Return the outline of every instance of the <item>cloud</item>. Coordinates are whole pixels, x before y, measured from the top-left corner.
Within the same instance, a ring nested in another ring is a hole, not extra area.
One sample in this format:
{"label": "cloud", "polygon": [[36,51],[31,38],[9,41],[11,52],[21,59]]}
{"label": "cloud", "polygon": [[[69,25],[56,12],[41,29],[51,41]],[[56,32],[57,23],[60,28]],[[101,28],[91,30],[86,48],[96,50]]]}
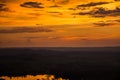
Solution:
{"label": "cloud", "polygon": [[108,26],[115,25],[115,24],[120,22],[120,19],[115,19],[117,20],[110,20],[102,21],[94,23],[93,24],[99,27],[103,27]]}
{"label": "cloud", "polygon": [[69,3],[70,0],[46,0],[48,1],[59,4],[65,4]]}
{"label": "cloud", "polygon": [[104,8],[100,7],[101,8],[96,8],[88,12],[81,12],[77,14],[82,15],[91,15],[93,17],[100,17],[113,16],[120,16],[120,8],[116,7],[116,8],[112,10],[108,10]]}
{"label": "cloud", "polygon": [[113,0],[116,1],[120,1],[120,0]]}
{"label": "cloud", "polygon": [[9,3],[9,0],[0,0],[1,3],[6,3],[8,1]]}
{"label": "cloud", "polygon": [[120,22],[120,19],[114,21],[119,22]]}
{"label": "cloud", "polygon": [[100,21],[101,22],[113,23],[119,23],[120,21],[120,19],[114,19],[112,20]]}
{"label": "cloud", "polygon": [[26,38],[33,39],[42,38],[40,37],[34,36],[36,37],[32,36],[28,36],[30,37],[24,37]]}
{"label": "cloud", "polygon": [[39,16],[43,14],[37,13],[28,13],[28,15]]}
{"label": "cloud", "polygon": [[54,30],[50,29],[41,27],[14,27],[16,28],[8,29],[0,29],[0,33],[6,34],[5,33],[7,34],[8,33],[32,33],[45,32],[52,32]]}
{"label": "cloud", "polygon": [[89,7],[101,5],[110,3],[108,2],[90,2],[92,3],[78,5],[77,8],[84,7]]}
{"label": "cloud", "polygon": [[61,0],[57,2],[61,4],[65,4],[69,3],[70,0]]}
{"label": "cloud", "polygon": [[108,20],[105,22],[116,23],[120,23],[120,19],[116,19],[112,20]]}
{"label": "cloud", "polygon": [[74,8],[68,8],[68,10],[77,10]]}
{"label": "cloud", "polygon": [[1,3],[7,2],[4,0],[0,0]]}
{"label": "cloud", "polygon": [[10,11],[9,8],[6,7],[6,4],[0,4],[0,12],[6,11]]}
{"label": "cloud", "polygon": [[56,5],[49,6],[49,8],[56,8],[61,7],[61,6],[54,4]]}
{"label": "cloud", "polygon": [[26,39],[28,43],[32,43],[33,38],[34,39],[37,39],[41,37],[25,37],[23,38],[27,38]]}
{"label": "cloud", "polygon": [[0,0],[0,2],[4,3],[11,2],[15,2],[19,0]]}
{"label": "cloud", "polygon": [[60,12],[54,11],[47,11],[47,13],[60,15],[64,15]]}
{"label": "cloud", "polygon": [[47,11],[47,13],[59,13],[61,12],[53,11]]}
{"label": "cloud", "polygon": [[34,2],[26,2],[20,5],[21,7],[32,8],[44,8],[42,5],[42,3]]}
{"label": "cloud", "polygon": [[72,41],[83,40],[87,40],[87,37],[85,36],[62,36],[58,37],[47,37],[50,39],[56,39],[68,41]]}
{"label": "cloud", "polygon": [[5,5],[6,4],[0,4],[0,8],[3,8]]}
{"label": "cloud", "polygon": [[97,23],[92,23],[95,25],[102,27],[107,26],[114,25],[114,23],[109,23],[103,22],[99,22]]}

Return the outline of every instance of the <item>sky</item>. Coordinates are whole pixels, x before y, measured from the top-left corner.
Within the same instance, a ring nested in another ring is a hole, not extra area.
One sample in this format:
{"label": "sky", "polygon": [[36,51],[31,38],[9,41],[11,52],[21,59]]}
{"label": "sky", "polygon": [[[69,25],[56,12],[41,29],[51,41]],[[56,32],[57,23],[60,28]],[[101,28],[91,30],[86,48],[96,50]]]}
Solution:
{"label": "sky", "polygon": [[68,0],[0,0],[0,47],[99,47],[120,46],[120,0]]}

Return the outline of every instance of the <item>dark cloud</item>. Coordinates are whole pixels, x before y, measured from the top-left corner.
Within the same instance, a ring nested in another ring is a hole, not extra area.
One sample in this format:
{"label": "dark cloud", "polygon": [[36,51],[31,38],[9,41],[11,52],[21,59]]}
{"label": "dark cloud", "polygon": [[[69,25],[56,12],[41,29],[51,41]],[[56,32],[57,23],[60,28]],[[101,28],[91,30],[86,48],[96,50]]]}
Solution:
{"label": "dark cloud", "polygon": [[116,1],[120,1],[120,0],[113,0]]}
{"label": "dark cloud", "polygon": [[[116,19],[114,20],[115,19],[112,20],[100,21],[99,20],[98,25],[100,22],[101,25],[105,25],[105,26],[109,25],[113,25],[120,22],[120,19]],[[98,24],[96,23],[92,23],[96,25]]]}
{"label": "dark cloud", "polygon": [[90,2],[92,3],[78,5],[77,8],[84,7],[89,7],[101,5],[110,3],[108,2]]}
{"label": "dark cloud", "polygon": [[42,3],[34,2],[26,2],[20,5],[21,7],[32,8],[44,8],[42,5]]}
{"label": "dark cloud", "polygon": [[119,24],[120,20],[120,19],[115,19],[117,20],[107,20],[106,22],[116,23],[117,21]]}
{"label": "dark cloud", "polygon": [[0,33],[31,33],[44,32],[52,32],[54,30],[50,29],[41,27],[14,27],[16,28],[8,29],[0,29]]}
{"label": "dark cloud", "polygon": [[120,19],[114,21],[119,22],[120,22]]}
{"label": "dark cloud", "polygon": [[96,23],[92,23],[97,26],[102,27],[113,25],[115,24],[113,23],[109,23],[103,22],[100,22]]}
{"label": "dark cloud", "polygon": [[2,8],[7,5],[3,4],[0,4],[0,8]]}
{"label": "dark cloud", "polygon": [[4,3],[11,2],[15,2],[19,0],[0,0],[0,2]]}
{"label": "dark cloud", "polygon": [[0,12],[6,11],[10,11],[10,9],[6,7],[6,4],[0,4]]}
{"label": "dark cloud", "polygon": [[74,8],[68,8],[68,10],[77,10]]}
{"label": "dark cloud", "polygon": [[6,3],[8,1],[6,0],[0,0],[1,3]]}
{"label": "dark cloud", "polygon": [[87,12],[81,12],[77,14],[82,15],[90,15],[94,17],[100,17],[113,16],[120,16],[120,8],[118,8],[118,7],[113,10],[108,10],[104,8],[100,7],[102,8],[96,8],[91,11]]}

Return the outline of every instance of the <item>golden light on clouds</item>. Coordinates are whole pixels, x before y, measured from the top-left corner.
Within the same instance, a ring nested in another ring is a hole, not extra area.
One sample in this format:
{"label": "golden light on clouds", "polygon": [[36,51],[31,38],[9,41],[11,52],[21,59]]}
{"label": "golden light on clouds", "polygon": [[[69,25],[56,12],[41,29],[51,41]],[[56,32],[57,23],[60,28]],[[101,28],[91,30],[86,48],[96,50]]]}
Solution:
{"label": "golden light on clouds", "polygon": [[60,47],[71,47],[69,46],[76,47],[86,47],[91,46],[89,47],[98,46],[120,46],[120,17],[120,1],[110,0],[81,0],[26,0],[0,0],[0,47],[36,47],[34,46],[41,47]]}

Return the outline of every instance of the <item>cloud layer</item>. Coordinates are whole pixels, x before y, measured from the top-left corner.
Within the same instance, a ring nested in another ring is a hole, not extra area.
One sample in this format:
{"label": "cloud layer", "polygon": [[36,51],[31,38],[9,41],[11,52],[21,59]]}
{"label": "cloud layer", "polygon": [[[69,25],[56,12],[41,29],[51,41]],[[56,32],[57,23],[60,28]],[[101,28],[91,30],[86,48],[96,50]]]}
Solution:
{"label": "cloud layer", "polygon": [[45,32],[52,32],[54,30],[50,29],[41,27],[14,27],[16,28],[8,29],[0,29],[0,33],[32,33]]}
{"label": "cloud layer", "polygon": [[88,12],[80,12],[79,15],[90,15],[94,17],[100,17],[113,16],[120,16],[120,8],[117,7],[113,10],[108,10],[104,8],[100,7],[101,8],[96,8]]}

